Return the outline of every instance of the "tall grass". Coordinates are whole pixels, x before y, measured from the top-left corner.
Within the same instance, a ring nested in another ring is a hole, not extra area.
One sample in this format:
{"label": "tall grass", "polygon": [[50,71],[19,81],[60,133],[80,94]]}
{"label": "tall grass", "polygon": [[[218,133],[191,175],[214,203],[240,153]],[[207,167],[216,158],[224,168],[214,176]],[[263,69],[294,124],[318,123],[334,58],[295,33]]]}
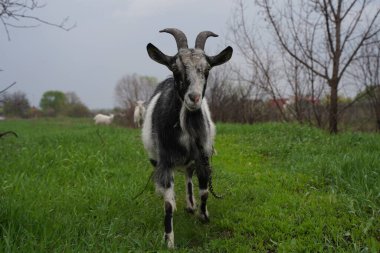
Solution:
{"label": "tall grass", "polygon": [[[241,125],[219,124],[216,142],[217,155],[212,159],[215,190],[226,197],[222,200],[216,200],[210,197],[209,208],[211,223],[206,225],[184,211],[185,205],[184,179],[180,172],[176,174],[177,211],[174,215],[174,227],[177,251],[187,252],[380,252],[380,136],[375,134],[347,133],[331,136],[320,130],[294,124],[275,124]],[[93,126],[91,121],[82,120],[61,119],[57,120],[14,120],[0,123],[0,130],[15,130],[20,138],[10,136],[0,139],[0,252],[137,252],[165,250],[163,242],[163,204],[150,182],[147,189],[138,199],[132,200],[143,188],[152,171],[141,143],[139,130],[114,127]]]}

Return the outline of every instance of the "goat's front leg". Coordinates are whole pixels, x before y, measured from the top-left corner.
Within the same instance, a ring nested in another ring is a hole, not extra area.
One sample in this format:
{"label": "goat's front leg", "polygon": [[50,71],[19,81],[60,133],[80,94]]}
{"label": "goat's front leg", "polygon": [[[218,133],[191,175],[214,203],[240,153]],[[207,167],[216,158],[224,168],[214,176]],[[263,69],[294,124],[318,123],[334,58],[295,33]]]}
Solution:
{"label": "goat's front leg", "polygon": [[205,222],[209,222],[209,216],[207,208],[208,190],[208,186],[209,180],[211,173],[211,171],[208,157],[202,157],[201,161],[200,162],[197,167],[197,175],[199,183],[199,192],[201,204],[200,205],[200,219]]}
{"label": "goat's front leg", "polygon": [[165,214],[164,219],[164,225],[165,231],[164,238],[168,248],[174,248],[174,242],[173,219],[173,213],[176,208],[175,196],[174,187],[174,180],[172,171],[166,171],[160,170],[160,166],[156,172],[159,176],[156,175],[156,189],[163,194],[164,202],[164,210]]}
{"label": "goat's front leg", "polygon": [[190,167],[186,168],[186,173],[185,171],[186,177],[186,202],[187,206],[186,207],[186,211],[193,214],[196,210],[196,204],[195,199],[193,193],[193,185],[192,178],[194,170],[194,168],[192,164]]}

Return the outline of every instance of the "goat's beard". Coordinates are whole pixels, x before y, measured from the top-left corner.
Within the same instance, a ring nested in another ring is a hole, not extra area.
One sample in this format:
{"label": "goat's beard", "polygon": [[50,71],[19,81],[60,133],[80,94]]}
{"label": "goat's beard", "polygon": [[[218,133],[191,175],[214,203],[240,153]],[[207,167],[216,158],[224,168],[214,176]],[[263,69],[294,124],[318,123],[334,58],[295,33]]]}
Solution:
{"label": "goat's beard", "polygon": [[194,112],[200,109],[202,105],[203,99],[202,97],[199,102],[194,104],[194,103],[189,104],[186,100],[186,98],[183,102],[183,104],[188,111],[193,112]]}

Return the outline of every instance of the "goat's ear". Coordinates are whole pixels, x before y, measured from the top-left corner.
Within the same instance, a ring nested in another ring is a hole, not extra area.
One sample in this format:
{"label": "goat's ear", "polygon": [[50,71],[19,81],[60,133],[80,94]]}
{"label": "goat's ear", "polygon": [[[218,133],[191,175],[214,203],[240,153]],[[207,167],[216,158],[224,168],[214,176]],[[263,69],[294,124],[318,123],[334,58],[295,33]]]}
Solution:
{"label": "goat's ear", "polygon": [[170,69],[170,66],[172,57],[168,56],[163,53],[156,47],[152,44],[150,42],[147,46],[147,51],[150,58],[155,61],[166,66]]}
{"label": "goat's ear", "polygon": [[207,56],[207,59],[211,67],[212,67],[223,64],[224,63],[228,61],[232,57],[233,51],[232,47],[229,46],[226,48],[221,52],[217,55],[215,56]]}

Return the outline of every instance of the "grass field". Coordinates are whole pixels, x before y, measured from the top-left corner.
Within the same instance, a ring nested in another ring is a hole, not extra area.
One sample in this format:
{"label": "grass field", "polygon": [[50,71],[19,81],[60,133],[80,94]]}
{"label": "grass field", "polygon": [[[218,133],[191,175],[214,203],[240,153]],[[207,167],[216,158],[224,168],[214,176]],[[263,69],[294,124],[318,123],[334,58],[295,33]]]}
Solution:
{"label": "grass field", "polygon": [[[214,172],[214,190],[224,196],[223,201],[209,197],[208,207],[211,220],[210,224],[202,224],[196,217],[185,212],[184,174],[178,172],[175,177],[176,187],[177,210],[174,215],[174,225],[176,250],[180,252],[380,252],[380,134],[344,133],[334,136],[314,128],[292,124],[267,124],[254,125],[217,124],[216,148],[218,153],[212,160]],[[142,146],[139,130],[114,127],[96,127],[88,120],[52,119],[48,120],[13,120],[0,122],[0,131],[14,130],[20,137],[7,136],[0,139],[0,252],[149,252],[165,251],[163,240],[163,201],[156,195],[152,182],[138,200],[131,199],[144,188],[152,170]]]}

